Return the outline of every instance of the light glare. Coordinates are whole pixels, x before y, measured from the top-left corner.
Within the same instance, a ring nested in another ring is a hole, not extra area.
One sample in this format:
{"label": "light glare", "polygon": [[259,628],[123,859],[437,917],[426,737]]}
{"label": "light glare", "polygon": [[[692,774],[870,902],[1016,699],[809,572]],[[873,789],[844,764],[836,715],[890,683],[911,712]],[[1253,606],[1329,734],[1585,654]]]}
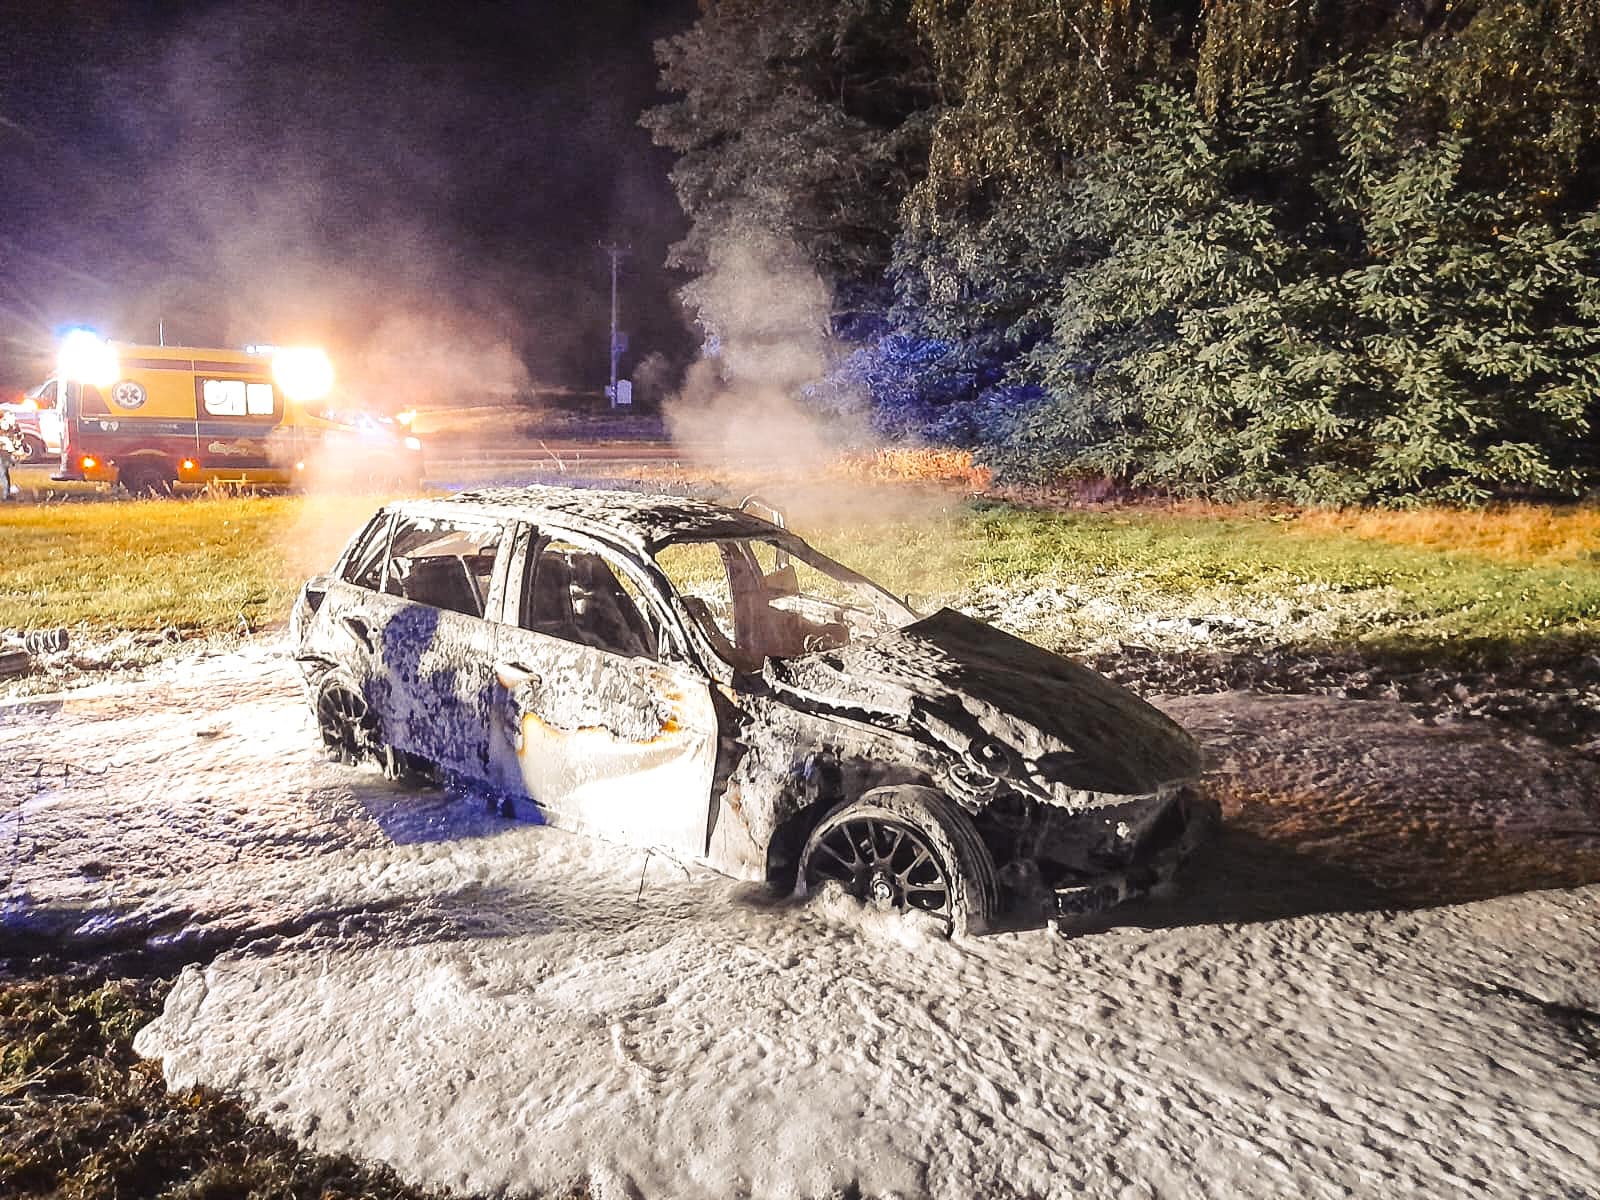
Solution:
{"label": "light glare", "polygon": [[318,347],[285,348],[277,353],[272,362],[273,375],[280,388],[291,399],[302,402],[322,398],[331,391],[334,380],[334,369],[326,354]]}
{"label": "light glare", "polygon": [[58,358],[59,374],[63,380],[101,388],[108,387],[118,379],[119,366],[116,354],[110,345],[88,329],[75,329],[66,334],[62,341]]}

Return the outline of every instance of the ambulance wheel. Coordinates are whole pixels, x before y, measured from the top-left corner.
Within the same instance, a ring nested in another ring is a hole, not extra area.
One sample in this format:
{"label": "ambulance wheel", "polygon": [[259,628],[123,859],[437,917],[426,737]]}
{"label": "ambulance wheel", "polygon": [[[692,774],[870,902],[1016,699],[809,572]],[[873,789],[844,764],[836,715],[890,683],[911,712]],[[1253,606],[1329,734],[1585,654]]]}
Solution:
{"label": "ambulance wheel", "polygon": [[45,444],[41,439],[30,434],[22,434],[22,452],[17,461],[22,464],[31,464],[43,461],[48,456],[48,450]]}
{"label": "ambulance wheel", "polygon": [[176,479],[170,468],[158,463],[132,463],[122,471],[120,478],[123,486],[130,495],[144,497],[166,497],[172,495]]}

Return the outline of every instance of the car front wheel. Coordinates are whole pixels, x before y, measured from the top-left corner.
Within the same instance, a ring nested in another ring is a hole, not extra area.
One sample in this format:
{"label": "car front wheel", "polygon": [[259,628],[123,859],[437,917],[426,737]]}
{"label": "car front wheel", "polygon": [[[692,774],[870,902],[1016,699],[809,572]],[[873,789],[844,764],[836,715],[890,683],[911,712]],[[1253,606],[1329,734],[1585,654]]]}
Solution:
{"label": "car front wheel", "polygon": [[878,788],[832,809],[811,832],[800,857],[798,885],[802,894],[812,894],[831,883],[871,906],[907,912],[919,911],[940,922],[947,932],[977,932],[986,927],[996,911],[998,890],[993,859],[966,813],[945,795],[925,787]]}

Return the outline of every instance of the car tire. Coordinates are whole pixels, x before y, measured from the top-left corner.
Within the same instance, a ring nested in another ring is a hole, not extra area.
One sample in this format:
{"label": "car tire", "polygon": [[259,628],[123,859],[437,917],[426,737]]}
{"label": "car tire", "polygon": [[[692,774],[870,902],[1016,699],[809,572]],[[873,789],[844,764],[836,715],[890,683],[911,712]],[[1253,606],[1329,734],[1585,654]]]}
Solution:
{"label": "car tire", "polygon": [[932,788],[906,786],[875,789],[831,809],[808,836],[798,866],[797,892],[810,895],[831,881],[862,902],[906,911],[918,909],[941,922],[948,933],[977,933],[987,928],[997,910],[999,892],[993,859],[968,815],[950,799]]}
{"label": "car tire", "polygon": [[340,680],[331,680],[323,685],[317,695],[314,712],[323,746],[331,761],[352,765],[374,754],[378,747],[376,718],[366,700],[352,687]]}
{"label": "car tire", "polygon": [[434,775],[433,765],[421,757],[391,747],[381,740],[376,715],[358,691],[351,685],[338,678],[325,683],[318,694],[314,712],[324,748],[330,760],[350,765],[356,764],[367,758],[375,759],[386,778],[404,783],[431,781]]}
{"label": "car tire", "polygon": [[16,461],[20,464],[29,465],[42,462],[47,458],[49,453],[46,444],[39,438],[30,434],[23,434],[21,438],[22,446],[22,453]]}

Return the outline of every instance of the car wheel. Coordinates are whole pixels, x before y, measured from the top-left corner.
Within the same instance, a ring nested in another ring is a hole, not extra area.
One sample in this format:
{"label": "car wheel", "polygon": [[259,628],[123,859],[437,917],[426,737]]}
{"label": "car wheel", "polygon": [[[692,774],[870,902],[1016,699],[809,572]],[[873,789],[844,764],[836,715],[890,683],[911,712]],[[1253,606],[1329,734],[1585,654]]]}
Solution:
{"label": "car wheel", "polygon": [[998,891],[993,860],[968,816],[951,800],[929,787],[878,788],[832,809],[815,827],[803,848],[798,871],[799,891],[808,895],[831,882],[868,904],[903,911],[919,910],[942,923],[947,932],[976,932],[986,927],[996,909]]}
{"label": "car wheel", "polygon": [[44,442],[39,438],[29,434],[23,434],[21,438],[22,446],[22,452],[17,461],[22,464],[33,464],[43,461],[48,455],[48,450]]}
{"label": "car wheel", "polygon": [[176,480],[174,475],[164,465],[135,463],[120,472],[120,482],[130,495],[142,497],[167,497],[172,495]]}
{"label": "car wheel", "polygon": [[376,720],[364,698],[347,685],[336,681],[324,686],[318,696],[315,713],[323,744],[331,760],[353,765],[372,752],[377,747]]}
{"label": "car wheel", "polygon": [[433,765],[425,759],[387,745],[380,740],[376,717],[365,700],[349,685],[336,681],[325,686],[319,695],[316,707],[316,717],[323,744],[331,760],[353,765],[368,757],[375,759],[386,778],[405,783],[430,781],[434,774]]}

